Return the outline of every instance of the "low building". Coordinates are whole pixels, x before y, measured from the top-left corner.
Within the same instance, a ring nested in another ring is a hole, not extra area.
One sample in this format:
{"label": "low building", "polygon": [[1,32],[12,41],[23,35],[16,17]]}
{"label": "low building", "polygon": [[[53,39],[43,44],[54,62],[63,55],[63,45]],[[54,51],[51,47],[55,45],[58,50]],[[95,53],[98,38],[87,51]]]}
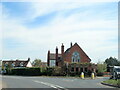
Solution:
{"label": "low building", "polygon": [[32,67],[32,65],[30,61],[30,58],[27,59],[29,60],[4,60],[2,61],[2,65],[4,69],[9,68],[19,68],[28,67]]}
{"label": "low building", "polygon": [[2,60],[0,60],[0,74],[2,70]]}

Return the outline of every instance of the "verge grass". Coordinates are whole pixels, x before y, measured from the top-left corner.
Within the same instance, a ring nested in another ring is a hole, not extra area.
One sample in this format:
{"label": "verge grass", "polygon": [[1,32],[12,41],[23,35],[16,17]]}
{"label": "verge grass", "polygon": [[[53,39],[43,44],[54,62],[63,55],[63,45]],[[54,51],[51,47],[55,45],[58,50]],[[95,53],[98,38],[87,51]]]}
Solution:
{"label": "verge grass", "polygon": [[110,79],[102,82],[105,83],[115,85],[120,86],[120,79],[116,80]]}

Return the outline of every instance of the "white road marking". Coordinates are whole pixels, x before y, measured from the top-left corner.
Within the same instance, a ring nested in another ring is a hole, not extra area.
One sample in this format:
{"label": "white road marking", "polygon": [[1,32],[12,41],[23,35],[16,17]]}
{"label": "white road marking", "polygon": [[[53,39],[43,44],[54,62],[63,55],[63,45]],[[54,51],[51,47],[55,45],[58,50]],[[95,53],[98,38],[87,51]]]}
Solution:
{"label": "white road marking", "polygon": [[65,89],[65,88],[58,85],[53,84],[45,82],[34,80],[34,82],[43,84],[51,87],[56,89],[61,90],[61,89],[63,90],[67,90],[69,89]]}

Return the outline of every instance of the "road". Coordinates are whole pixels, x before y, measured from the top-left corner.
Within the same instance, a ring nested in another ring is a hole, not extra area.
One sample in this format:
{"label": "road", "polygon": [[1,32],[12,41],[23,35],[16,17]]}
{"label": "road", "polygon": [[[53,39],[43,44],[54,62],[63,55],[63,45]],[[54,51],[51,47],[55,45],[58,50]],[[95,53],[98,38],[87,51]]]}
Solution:
{"label": "road", "polygon": [[70,77],[72,78],[58,77],[49,77],[39,76],[33,77],[23,76],[25,77],[21,76],[2,76],[3,89],[4,88],[52,88],[56,89],[60,88],[64,89],[71,88],[113,88],[111,87],[102,85],[102,84],[99,83],[102,81],[107,79],[109,78],[100,78],[92,80],[93,79],[87,79],[83,80],[79,78],[74,78]]}

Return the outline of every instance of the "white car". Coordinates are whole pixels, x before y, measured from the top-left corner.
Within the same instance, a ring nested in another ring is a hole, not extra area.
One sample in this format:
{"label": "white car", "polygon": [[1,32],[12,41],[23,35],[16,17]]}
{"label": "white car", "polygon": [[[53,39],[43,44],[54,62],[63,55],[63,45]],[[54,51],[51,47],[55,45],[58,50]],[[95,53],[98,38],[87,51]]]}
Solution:
{"label": "white car", "polygon": [[113,79],[120,79],[120,66],[114,66],[113,69]]}

